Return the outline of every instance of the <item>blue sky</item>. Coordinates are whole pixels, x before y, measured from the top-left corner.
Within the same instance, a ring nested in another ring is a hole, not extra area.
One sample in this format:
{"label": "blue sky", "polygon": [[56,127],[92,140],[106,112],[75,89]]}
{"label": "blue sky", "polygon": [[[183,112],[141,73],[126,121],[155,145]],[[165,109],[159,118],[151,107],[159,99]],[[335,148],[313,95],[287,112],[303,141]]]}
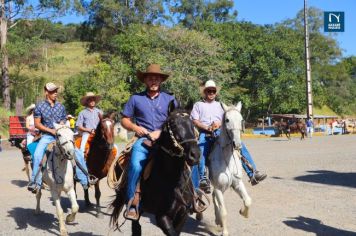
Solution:
{"label": "blue sky", "polygon": [[[273,24],[296,16],[297,12],[303,8],[304,4],[304,0],[234,0],[235,4],[234,8],[238,11],[238,21],[251,21],[252,23],[264,25],[265,24]],[[324,11],[341,11],[345,12],[345,32],[340,33],[336,33],[335,37],[343,51],[343,55],[346,56],[356,55],[356,0],[308,0],[308,7],[316,7]],[[64,23],[76,23],[84,21],[86,18],[73,15],[68,15],[58,19]]]}

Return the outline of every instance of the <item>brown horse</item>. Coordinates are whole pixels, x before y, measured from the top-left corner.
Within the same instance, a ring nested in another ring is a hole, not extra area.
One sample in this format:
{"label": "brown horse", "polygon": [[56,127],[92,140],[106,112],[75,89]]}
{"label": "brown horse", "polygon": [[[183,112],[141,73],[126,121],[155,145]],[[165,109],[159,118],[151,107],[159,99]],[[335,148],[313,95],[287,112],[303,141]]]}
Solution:
{"label": "brown horse", "polygon": [[295,122],[285,121],[281,120],[280,122],[275,122],[274,126],[275,125],[278,129],[280,137],[284,133],[288,139],[289,140],[291,140],[290,134],[293,133],[300,132],[301,134],[301,139],[302,141],[305,137],[306,133],[306,126],[302,121],[298,120],[294,121]]}
{"label": "brown horse", "polygon": [[[94,137],[91,142],[89,151],[86,160],[89,174],[93,175],[98,178],[98,180],[95,185],[95,191],[96,205],[97,217],[102,217],[100,202],[101,193],[99,185],[101,179],[105,178],[112,163],[118,150],[114,147],[114,121],[115,113],[111,113],[104,116],[100,121],[96,129]],[[89,198],[88,189],[85,189],[84,192],[85,201],[87,206],[91,205]]]}

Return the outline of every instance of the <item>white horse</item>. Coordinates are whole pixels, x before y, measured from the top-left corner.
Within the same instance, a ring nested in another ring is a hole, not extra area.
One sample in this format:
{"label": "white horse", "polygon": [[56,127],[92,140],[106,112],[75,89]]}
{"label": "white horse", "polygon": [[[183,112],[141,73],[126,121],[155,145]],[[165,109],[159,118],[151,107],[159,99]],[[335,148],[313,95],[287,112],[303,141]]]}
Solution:
{"label": "white horse", "polygon": [[[53,155],[49,155],[46,168],[43,174],[43,181],[49,186],[53,202],[55,203],[60,230],[60,235],[67,235],[67,232],[64,221],[64,214],[60,202],[60,195],[63,190],[68,196],[71,202],[71,213],[66,218],[67,223],[75,221],[75,216],[79,209],[79,207],[77,203],[73,180],[73,167],[72,162],[75,154],[74,151],[74,139],[72,130],[64,125],[59,125],[55,124],[56,134],[56,143],[53,148]],[[37,203],[36,210],[36,214],[40,214],[40,206],[41,190],[39,190],[36,195]]]}
{"label": "white horse", "polygon": [[242,115],[240,113],[242,105],[240,101],[236,106],[227,107],[224,103],[223,106],[225,112],[222,123],[220,136],[217,139],[209,156],[210,161],[209,174],[212,184],[214,188],[213,193],[213,200],[215,211],[215,222],[217,225],[222,227],[222,232],[224,236],[228,235],[227,224],[227,213],[224,201],[223,193],[230,187],[239,194],[243,201],[244,207],[240,210],[240,214],[247,218],[252,201],[246,190],[244,183],[242,181],[242,167],[240,150],[242,146],[241,139],[241,133],[244,128]]}

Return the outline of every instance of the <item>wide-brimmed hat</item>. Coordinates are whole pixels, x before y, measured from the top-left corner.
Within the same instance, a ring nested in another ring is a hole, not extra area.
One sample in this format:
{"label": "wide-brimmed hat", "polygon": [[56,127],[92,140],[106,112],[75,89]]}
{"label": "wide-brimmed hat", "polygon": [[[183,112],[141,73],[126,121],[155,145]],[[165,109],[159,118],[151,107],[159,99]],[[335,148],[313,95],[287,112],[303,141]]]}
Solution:
{"label": "wide-brimmed hat", "polygon": [[68,114],[67,117],[67,119],[71,118],[75,119],[74,118],[72,115]]}
{"label": "wide-brimmed hat", "polygon": [[101,100],[101,96],[99,95],[94,94],[96,93],[91,92],[87,92],[85,96],[84,96],[80,99],[80,103],[84,106],[88,105],[87,104],[88,99],[90,98],[94,98],[96,103],[97,103]]}
{"label": "wide-brimmed hat", "polygon": [[152,64],[147,67],[145,72],[138,71],[137,73],[137,77],[141,82],[145,82],[144,81],[145,76],[150,75],[160,75],[162,78],[162,82],[166,80],[169,76],[169,75],[162,72],[159,64]]}
{"label": "wide-brimmed hat", "polygon": [[35,108],[35,104],[33,104],[29,105],[25,110],[26,110],[26,113],[31,113]]}
{"label": "wide-brimmed hat", "polygon": [[200,87],[200,91],[202,96],[205,97],[205,90],[209,88],[213,88],[216,89],[217,92],[215,93],[218,94],[220,90],[220,87],[216,85],[216,84],[213,80],[209,80],[205,82],[204,86],[202,86]]}
{"label": "wide-brimmed hat", "polygon": [[44,89],[50,92],[52,92],[59,89],[59,87],[55,84],[51,82],[47,83],[46,82],[46,86],[45,84]]}

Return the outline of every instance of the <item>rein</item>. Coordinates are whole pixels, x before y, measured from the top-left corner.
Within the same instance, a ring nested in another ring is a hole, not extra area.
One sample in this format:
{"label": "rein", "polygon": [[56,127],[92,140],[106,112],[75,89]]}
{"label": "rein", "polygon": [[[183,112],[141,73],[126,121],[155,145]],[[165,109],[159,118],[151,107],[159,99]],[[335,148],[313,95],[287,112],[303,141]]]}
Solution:
{"label": "rein", "polygon": [[178,142],[174,135],[169,122],[168,120],[166,127],[168,131],[170,137],[172,141],[174,147],[178,149],[178,153],[174,152],[174,151],[167,148],[163,146],[161,146],[161,149],[169,155],[171,156],[178,157],[183,157],[184,153],[184,149],[182,145],[186,143],[194,142],[197,143],[197,142],[196,138],[186,139],[180,142]]}

